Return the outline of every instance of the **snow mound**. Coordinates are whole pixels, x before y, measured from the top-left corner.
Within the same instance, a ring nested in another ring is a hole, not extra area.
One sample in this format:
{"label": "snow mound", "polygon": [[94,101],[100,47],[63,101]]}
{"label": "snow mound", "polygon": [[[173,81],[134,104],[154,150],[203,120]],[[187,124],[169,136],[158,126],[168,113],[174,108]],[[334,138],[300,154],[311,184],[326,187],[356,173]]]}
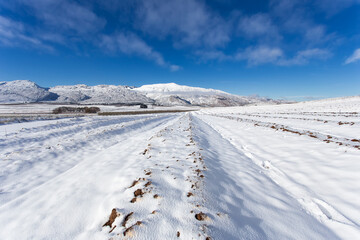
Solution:
{"label": "snow mound", "polygon": [[89,104],[116,104],[120,103],[123,104],[146,103],[151,103],[154,101],[140,93],[132,91],[128,88],[124,86],[106,85],[89,86],[81,84],[80,85],[68,86],[57,86],[49,89],[50,91],[59,95],[58,102],[84,103]]}
{"label": "snow mound", "polygon": [[46,88],[43,88],[32,82],[28,80],[16,80],[9,82],[0,82],[0,103],[21,103],[36,102],[54,100],[58,98],[57,94],[49,92]]}

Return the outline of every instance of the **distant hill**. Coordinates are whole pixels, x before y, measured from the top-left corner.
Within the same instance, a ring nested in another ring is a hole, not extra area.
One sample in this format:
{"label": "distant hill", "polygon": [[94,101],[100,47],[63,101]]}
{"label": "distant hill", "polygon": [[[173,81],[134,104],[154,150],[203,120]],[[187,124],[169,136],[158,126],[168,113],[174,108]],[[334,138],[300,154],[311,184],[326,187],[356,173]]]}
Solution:
{"label": "distant hill", "polygon": [[81,103],[88,104],[125,104],[148,103],[154,103],[154,100],[151,99],[142,94],[132,90],[130,88],[123,86],[105,85],[89,86],[81,84],[82,85],[66,86],[57,86],[49,89],[50,92],[56,93],[60,97],[55,101],[60,102]]}
{"label": "distant hill", "polygon": [[224,92],[219,90],[185,86],[172,83],[165,84],[161,84],[145,85],[134,90],[142,93],[148,97],[155,100],[157,104],[165,106],[184,105],[207,106],[239,106],[257,103],[279,103],[279,101],[275,101],[271,99],[255,97],[248,97],[235,95]]}
{"label": "distant hill", "polygon": [[0,82],[0,103],[22,103],[29,102],[52,101],[58,99],[58,95],[54,93],[48,91],[48,89],[40,87],[33,82],[26,80],[14,80],[16,81],[4,82]]}

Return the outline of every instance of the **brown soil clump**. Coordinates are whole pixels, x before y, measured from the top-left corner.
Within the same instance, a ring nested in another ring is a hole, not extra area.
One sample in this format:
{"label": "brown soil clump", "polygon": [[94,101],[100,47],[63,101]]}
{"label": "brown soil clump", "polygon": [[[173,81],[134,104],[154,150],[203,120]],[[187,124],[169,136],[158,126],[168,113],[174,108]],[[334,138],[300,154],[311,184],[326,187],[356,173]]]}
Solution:
{"label": "brown soil clump", "polygon": [[135,198],[136,197],[141,196],[144,194],[141,189],[137,189],[134,193]]}
{"label": "brown soil clump", "polygon": [[152,182],[150,181],[149,181],[143,186],[147,187],[150,186]]}
{"label": "brown soil clump", "polygon": [[122,223],[122,226],[125,227],[126,227],[126,224],[127,222],[133,214],[133,212],[132,212],[128,214],[127,214],[124,219]]}
{"label": "brown soil clump", "polygon": [[134,230],[132,226],[128,228],[124,231],[123,235],[126,236],[130,237],[134,236]]}
{"label": "brown soil clump", "polygon": [[195,218],[199,221],[202,221],[210,219],[209,218],[205,213],[201,212],[197,214],[195,214]]}
{"label": "brown soil clump", "polygon": [[180,232],[178,230],[177,234],[177,237],[180,237]]}
{"label": "brown soil clump", "polygon": [[139,182],[139,180],[134,180],[132,184],[129,188],[131,188],[138,184]]}
{"label": "brown soil clump", "polygon": [[188,191],[187,197],[193,196],[193,193],[189,192]]}
{"label": "brown soil clump", "polygon": [[156,199],[158,199],[160,196],[157,194],[156,193],[153,197]]}
{"label": "brown soil clump", "polygon": [[109,220],[101,227],[108,226],[111,228],[112,228],[112,225],[116,218],[116,217],[120,215],[121,214],[116,212],[118,211],[114,208],[113,210],[112,208],[112,211],[109,217]]}

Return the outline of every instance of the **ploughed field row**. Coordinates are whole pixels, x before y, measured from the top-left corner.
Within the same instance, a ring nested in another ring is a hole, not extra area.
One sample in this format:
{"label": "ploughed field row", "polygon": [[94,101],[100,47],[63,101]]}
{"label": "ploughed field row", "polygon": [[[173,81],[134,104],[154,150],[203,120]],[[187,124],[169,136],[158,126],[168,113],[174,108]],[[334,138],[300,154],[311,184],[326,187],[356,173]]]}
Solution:
{"label": "ploughed field row", "polygon": [[[304,118],[296,117],[282,116],[278,114],[274,116],[270,114],[237,114],[209,114],[221,118],[225,118],[241,122],[253,123],[255,127],[267,127],[275,130],[276,131],[281,131],[298,135],[311,137],[327,143],[333,143],[346,146],[353,147],[360,150],[360,118],[352,117],[352,121],[350,122],[342,120],[337,120],[334,116],[333,120],[323,120],[320,118]],[[357,115],[357,112],[351,115]]]}
{"label": "ploughed field row", "polygon": [[360,116],[357,112],[351,113],[347,113],[343,114],[341,113],[337,114],[321,113],[307,113],[302,113],[238,113],[230,114],[228,115],[242,116],[254,118],[277,119],[299,120],[308,121],[314,121],[324,123],[342,125],[351,125],[360,124]]}
{"label": "ploughed field row", "polygon": [[207,226],[213,223],[210,216],[220,217],[221,213],[212,213],[206,206],[206,201],[203,195],[203,185],[207,169],[201,152],[203,149],[199,148],[193,138],[191,117],[187,114],[173,124],[162,129],[149,138],[143,151],[138,153],[140,161],[147,162],[149,167],[145,168],[141,174],[134,178],[130,186],[120,189],[123,195],[130,196],[127,200],[119,200],[109,213],[108,217],[102,227],[102,232],[107,232],[110,239],[121,239],[136,236],[137,239],[156,238],[156,234],[160,234],[170,239],[178,238],[183,239],[211,239]]}
{"label": "ploughed field row", "polygon": [[[148,116],[114,117],[74,118],[68,119],[45,121],[30,123],[23,123],[16,125],[2,126],[10,128],[0,136],[0,167],[2,170],[0,174],[2,185],[0,192],[0,206],[10,200],[25,193],[38,185],[42,184],[78,164],[85,159],[120,142],[133,135],[145,125],[152,126],[166,122],[175,117],[168,115],[146,115]],[[32,179],[37,181],[28,181]]]}

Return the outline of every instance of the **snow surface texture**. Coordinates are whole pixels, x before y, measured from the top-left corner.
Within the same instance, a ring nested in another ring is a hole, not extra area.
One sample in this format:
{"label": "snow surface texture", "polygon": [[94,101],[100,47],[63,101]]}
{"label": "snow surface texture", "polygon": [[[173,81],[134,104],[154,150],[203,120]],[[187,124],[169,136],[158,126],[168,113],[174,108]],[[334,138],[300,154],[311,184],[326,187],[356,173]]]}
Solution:
{"label": "snow surface texture", "polygon": [[0,103],[15,103],[52,101],[56,103],[94,104],[138,104],[140,103],[151,104],[155,103],[162,106],[240,106],[248,104],[272,104],[281,102],[269,99],[256,97],[245,97],[229,94],[225,92],[217,90],[192,87],[178,85],[174,83],[166,84],[145,85],[139,88],[132,88],[124,86],[105,85],[89,86],[83,84],[72,86],[57,86],[49,89],[39,88],[36,84],[26,80],[18,80],[11,82],[0,82]]}
{"label": "snow surface texture", "polygon": [[0,239],[223,239],[357,239],[360,234],[360,148],[360,122],[359,118],[360,97],[274,106],[260,106],[225,108],[210,108],[191,113],[157,114],[138,116],[97,116],[13,124],[0,126]]}

